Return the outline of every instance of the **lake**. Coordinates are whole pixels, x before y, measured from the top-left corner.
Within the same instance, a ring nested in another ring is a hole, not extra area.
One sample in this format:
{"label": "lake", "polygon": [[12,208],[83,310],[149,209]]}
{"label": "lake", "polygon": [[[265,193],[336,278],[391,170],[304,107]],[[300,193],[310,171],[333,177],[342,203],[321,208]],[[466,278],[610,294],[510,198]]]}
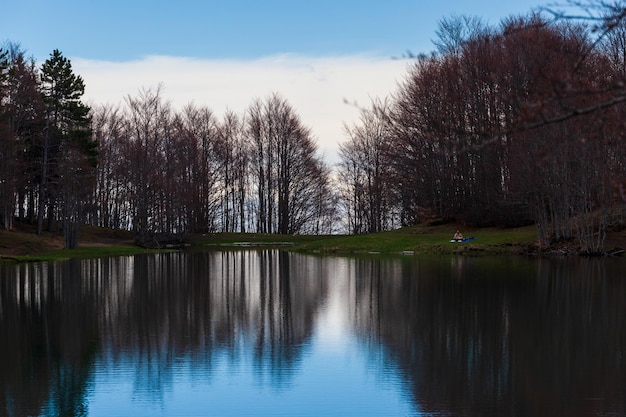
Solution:
{"label": "lake", "polygon": [[0,415],[10,416],[517,416],[626,416],[626,260],[620,259],[406,256],[333,257],[304,255],[272,250],[251,251],[182,252],[99,259],[0,266]]}

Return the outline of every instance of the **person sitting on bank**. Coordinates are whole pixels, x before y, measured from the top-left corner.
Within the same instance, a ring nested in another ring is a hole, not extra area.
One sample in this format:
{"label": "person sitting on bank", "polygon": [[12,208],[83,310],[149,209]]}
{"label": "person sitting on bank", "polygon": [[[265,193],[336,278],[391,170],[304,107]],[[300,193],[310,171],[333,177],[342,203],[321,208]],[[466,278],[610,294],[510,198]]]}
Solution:
{"label": "person sitting on bank", "polygon": [[463,240],[463,236],[461,232],[458,229],[455,234],[453,239],[457,241],[461,241]]}

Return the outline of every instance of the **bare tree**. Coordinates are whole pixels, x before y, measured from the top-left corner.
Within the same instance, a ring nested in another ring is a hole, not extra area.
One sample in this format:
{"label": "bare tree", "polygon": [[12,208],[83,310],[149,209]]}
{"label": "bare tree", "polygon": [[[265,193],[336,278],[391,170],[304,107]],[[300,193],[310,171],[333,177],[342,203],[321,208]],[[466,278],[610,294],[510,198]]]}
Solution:
{"label": "bare tree", "polygon": [[94,139],[98,142],[98,153],[97,181],[94,196],[94,210],[91,214],[90,223],[102,227],[117,229],[131,229],[131,221],[130,202],[132,198],[130,186],[128,168],[125,164],[127,157],[124,153],[127,148],[127,121],[120,106],[101,105],[94,108],[92,114],[92,130]]}
{"label": "bare tree", "polygon": [[457,15],[453,15],[448,18],[444,18],[438,22],[438,29],[434,32],[438,37],[432,41],[439,53],[445,55],[457,55],[461,52],[463,45],[477,35],[484,33],[486,25],[481,18],[475,16]]}
{"label": "bare tree", "polygon": [[339,174],[345,188],[344,195],[344,203],[351,233],[367,233],[383,231],[397,226],[395,216],[398,211],[395,207],[391,175],[390,144],[389,105],[389,101],[379,101],[372,103],[372,110],[362,110],[360,120],[352,126],[346,126],[345,130],[348,138],[346,142],[340,145],[339,153],[342,161],[339,166]]}
{"label": "bare tree", "polygon": [[624,20],[620,20],[599,40],[599,49],[609,58],[618,79],[622,80],[626,80],[626,23]]}
{"label": "bare tree", "polygon": [[[508,224],[525,221],[531,212],[538,226],[540,241],[546,242],[577,238],[588,253],[601,252],[615,188],[612,184],[624,172],[618,156],[624,153],[617,144],[622,137],[620,123],[623,108],[613,101],[619,70],[588,35],[586,27],[570,22],[549,22],[534,13],[526,17],[506,19],[498,30],[488,30],[466,41],[453,53],[420,58],[397,95],[391,119],[394,131],[392,138],[396,183],[403,185],[399,191],[405,210],[422,206],[422,218],[430,212],[446,220],[466,221],[475,224]],[[506,213],[517,213],[514,219]],[[605,107],[596,103],[612,103]]]}
{"label": "bare tree", "polygon": [[221,202],[222,231],[246,231],[245,206],[248,190],[248,174],[250,154],[250,145],[245,130],[245,120],[229,110],[225,115],[219,129],[220,133],[217,148],[217,155],[220,165],[220,173],[223,184]]}
{"label": "bare tree", "polygon": [[128,109],[127,146],[124,153],[126,158],[124,162],[128,169],[128,179],[131,193],[132,227],[137,241],[145,243],[153,239],[155,234],[168,232],[165,228],[165,222],[161,214],[161,206],[158,197],[163,188],[165,159],[164,139],[172,117],[169,105],[161,97],[161,88],[154,90],[142,89],[136,97],[127,96],[126,101]]}
{"label": "bare tree", "polygon": [[0,150],[2,154],[1,181],[3,213],[5,227],[11,228],[13,216],[16,212],[21,219],[28,218],[31,222],[35,217],[35,203],[37,196],[36,184],[40,181],[40,154],[44,121],[44,107],[40,90],[35,62],[25,58],[25,54],[19,45],[9,43],[5,50],[1,73],[2,74],[0,101],[1,136],[2,144]]}
{"label": "bare tree", "polygon": [[188,181],[186,191],[188,198],[188,210],[189,226],[191,231],[206,233],[217,230],[217,219],[220,202],[217,196],[219,185],[219,161],[217,156],[220,140],[219,124],[213,112],[208,107],[199,107],[192,105],[187,105],[183,110],[179,119],[181,123],[177,134],[185,137],[190,146],[189,150],[192,161],[187,168]]}
{"label": "bare tree", "polygon": [[308,128],[304,127],[290,105],[275,93],[264,101],[256,100],[248,109],[248,133],[252,146],[252,158],[254,181],[258,198],[256,206],[257,213],[256,220],[257,231],[264,233],[276,233],[289,234],[301,232],[307,222],[311,221],[311,212],[316,205],[316,201],[311,199],[311,190],[318,189],[320,183],[329,180],[322,175],[326,172],[321,166],[321,162],[316,156],[317,148]]}
{"label": "bare tree", "polygon": [[4,161],[2,169],[0,171],[0,218],[6,230],[12,229],[13,223],[13,212],[15,208],[16,182],[15,173],[15,165],[17,161],[17,152],[15,152],[15,142],[13,134],[10,124],[9,113],[7,109],[8,93],[9,67],[8,52],[0,48],[0,158]]}

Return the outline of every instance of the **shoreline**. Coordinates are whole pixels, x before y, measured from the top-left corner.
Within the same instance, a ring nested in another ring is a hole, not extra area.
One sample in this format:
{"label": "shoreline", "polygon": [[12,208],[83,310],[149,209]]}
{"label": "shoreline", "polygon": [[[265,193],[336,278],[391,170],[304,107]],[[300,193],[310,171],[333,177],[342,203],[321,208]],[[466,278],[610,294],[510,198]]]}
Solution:
{"label": "shoreline", "polygon": [[[444,225],[421,225],[384,232],[360,235],[279,235],[248,233],[189,234],[185,237],[186,249],[195,250],[213,250],[263,248],[275,248],[301,253],[344,255],[367,254],[398,254],[405,255],[430,254],[528,256],[576,256],[582,253],[574,241],[559,242],[546,249],[541,249],[537,244],[534,226],[510,229],[500,228],[469,228],[463,232],[476,238],[467,242],[454,242],[450,240],[459,225],[448,224]],[[33,232],[31,225],[19,225],[14,231],[0,231],[0,262],[24,262],[60,260],[74,258],[91,258],[171,251],[171,248],[147,249],[134,244],[131,232],[87,226],[82,227],[78,247],[74,249],[63,249],[63,238],[61,234],[48,232],[38,235]],[[605,249],[607,256],[623,256],[626,246],[626,229],[608,234]]]}

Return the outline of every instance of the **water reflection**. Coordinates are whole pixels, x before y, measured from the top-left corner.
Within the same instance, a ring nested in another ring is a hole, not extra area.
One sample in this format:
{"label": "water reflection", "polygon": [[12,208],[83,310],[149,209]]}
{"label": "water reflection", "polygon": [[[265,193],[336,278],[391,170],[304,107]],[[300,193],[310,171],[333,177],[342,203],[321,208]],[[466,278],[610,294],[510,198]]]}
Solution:
{"label": "water reflection", "polygon": [[[541,260],[530,262],[505,259],[488,262],[484,259],[453,258],[451,267],[445,268],[446,259],[433,259],[405,266],[401,273],[385,275],[384,284],[368,271],[363,274],[373,277],[369,292],[375,293],[379,320],[387,325],[374,328],[361,326],[364,333],[369,334],[376,330],[383,344],[389,347],[412,386],[414,397],[423,412],[439,415],[550,416],[626,415],[626,365],[624,361],[626,342],[626,289],[624,264],[605,260]],[[371,295],[363,293],[363,298],[372,299]]]}
{"label": "water reflection", "polygon": [[228,397],[224,410],[241,415],[254,409],[245,407],[254,397],[257,410],[288,415],[372,415],[549,416],[626,415],[626,286],[624,261],[575,259],[563,260],[453,257],[343,258],[313,257],[274,251],[178,253],[0,267],[0,411],[7,416],[48,415],[72,416],[106,414],[100,407],[124,389],[131,391],[129,404],[115,409],[119,414],[157,404],[151,415],[194,415],[193,404],[210,397],[215,412],[219,395]]}

